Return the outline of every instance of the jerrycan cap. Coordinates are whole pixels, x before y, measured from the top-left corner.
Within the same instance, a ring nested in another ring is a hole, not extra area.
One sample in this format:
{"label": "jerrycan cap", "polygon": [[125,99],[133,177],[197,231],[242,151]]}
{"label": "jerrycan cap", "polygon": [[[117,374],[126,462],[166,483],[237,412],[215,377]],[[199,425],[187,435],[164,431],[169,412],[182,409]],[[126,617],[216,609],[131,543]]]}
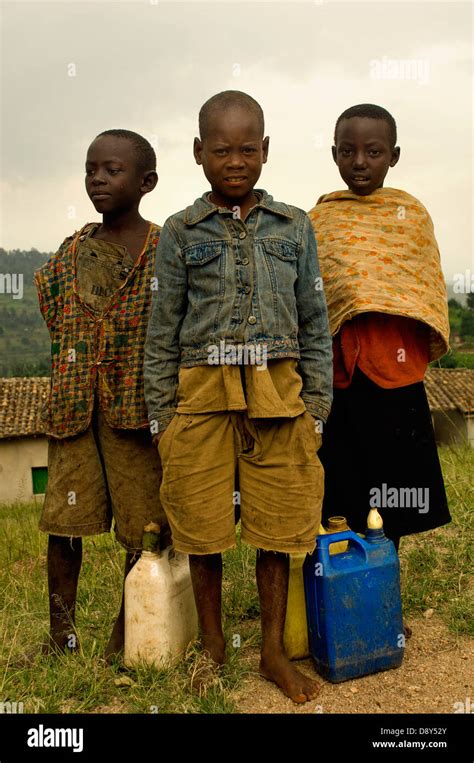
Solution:
{"label": "jerrycan cap", "polygon": [[384,543],[389,540],[385,535],[383,528],[383,519],[376,508],[372,508],[369,512],[367,520],[367,528],[365,540],[370,543]]}
{"label": "jerrycan cap", "polygon": [[327,524],[327,532],[332,533],[346,531],[350,529],[348,525],[346,517],[339,515],[328,517]]}
{"label": "jerrycan cap", "polygon": [[155,553],[159,553],[160,549],[160,537],[161,529],[159,524],[153,522],[149,522],[144,528],[142,539],[142,546],[144,551]]}
{"label": "jerrycan cap", "polygon": [[372,508],[369,512],[367,520],[367,528],[374,530],[383,529],[383,520],[380,514],[376,508]]}

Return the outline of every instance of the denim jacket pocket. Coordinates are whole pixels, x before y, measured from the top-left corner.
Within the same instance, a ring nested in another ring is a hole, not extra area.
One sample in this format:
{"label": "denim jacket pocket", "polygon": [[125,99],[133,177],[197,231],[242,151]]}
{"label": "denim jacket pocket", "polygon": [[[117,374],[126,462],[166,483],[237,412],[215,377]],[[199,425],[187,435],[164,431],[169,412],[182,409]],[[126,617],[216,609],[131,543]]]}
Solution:
{"label": "denim jacket pocket", "polygon": [[217,331],[219,327],[220,314],[226,285],[226,244],[222,242],[201,242],[188,247],[182,252],[188,273],[189,292],[188,290],[189,310],[183,325],[183,329],[192,342],[198,343],[203,335],[212,337]]}
{"label": "denim jacket pocket", "polygon": [[274,239],[265,239],[262,243],[267,253],[275,256],[284,261],[294,261],[296,262],[298,254],[298,245],[292,242]]}
{"label": "denim jacket pocket", "polygon": [[225,244],[221,243],[207,242],[203,242],[191,246],[185,249],[183,253],[186,265],[191,266],[196,266],[204,265],[225,252]]}

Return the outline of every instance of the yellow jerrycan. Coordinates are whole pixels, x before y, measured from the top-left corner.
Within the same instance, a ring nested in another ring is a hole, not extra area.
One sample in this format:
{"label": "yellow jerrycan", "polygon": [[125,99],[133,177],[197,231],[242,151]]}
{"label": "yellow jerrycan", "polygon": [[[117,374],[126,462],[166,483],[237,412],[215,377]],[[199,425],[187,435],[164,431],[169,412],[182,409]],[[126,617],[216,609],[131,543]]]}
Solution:
{"label": "yellow jerrycan", "polygon": [[[303,659],[309,657],[309,648],[303,575],[303,564],[307,554],[289,554],[289,573],[286,617],[284,631],[284,643],[285,651],[289,659]],[[324,527],[320,525],[318,535],[326,534]]]}
{"label": "yellow jerrycan", "polygon": [[[284,632],[284,645],[286,653],[289,659],[303,659],[310,656],[307,626],[307,619],[303,575],[303,564],[307,554],[290,554],[287,608]],[[317,535],[322,535],[349,530],[346,518],[342,516],[335,516],[328,519],[328,531],[321,524]],[[348,541],[341,541],[330,546],[330,554],[344,553],[348,547]]]}

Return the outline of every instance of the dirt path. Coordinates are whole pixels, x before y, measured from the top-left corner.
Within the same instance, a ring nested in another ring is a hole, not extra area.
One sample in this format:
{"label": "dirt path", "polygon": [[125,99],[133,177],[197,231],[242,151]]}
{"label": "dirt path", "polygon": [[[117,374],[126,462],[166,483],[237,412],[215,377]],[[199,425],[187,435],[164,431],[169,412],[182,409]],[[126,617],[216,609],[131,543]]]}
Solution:
{"label": "dirt path", "polygon": [[[318,698],[303,705],[297,705],[283,696],[277,688],[258,675],[258,649],[251,649],[248,653],[249,674],[244,683],[232,696],[240,713],[453,713],[458,707],[453,704],[458,702],[469,708],[469,697],[472,711],[474,704],[474,638],[455,638],[440,620],[421,617],[407,621],[413,629],[413,635],[407,642],[404,660],[400,668],[337,684],[326,683],[321,679],[322,689]],[[316,675],[310,659],[297,663],[308,675]]]}

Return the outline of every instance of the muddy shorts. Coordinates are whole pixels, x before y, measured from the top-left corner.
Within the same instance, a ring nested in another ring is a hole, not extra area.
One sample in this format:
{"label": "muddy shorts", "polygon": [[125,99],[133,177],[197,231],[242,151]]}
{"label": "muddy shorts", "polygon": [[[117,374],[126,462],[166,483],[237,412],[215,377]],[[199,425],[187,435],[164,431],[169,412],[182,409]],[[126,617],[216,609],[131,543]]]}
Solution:
{"label": "muddy shorts", "polygon": [[102,412],[96,406],[91,424],[86,431],[76,436],[64,439],[50,438],[48,450],[48,482],[43,510],[40,520],[40,529],[52,535],[79,537],[93,535],[110,531],[113,518],[116,538],[123,547],[130,551],[142,550],[143,526],[154,520],[164,528],[166,521],[159,498],[159,489],[161,478],[161,465],[158,453],[152,444],[149,430],[123,430],[111,428],[105,421]]}
{"label": "muddy shorts", "polygon": [[315,420],[307,411],[295,417],[249,419],[246,412],[175,414],[158,442],[163,470],[161,500],[170,524],[176,549],[191,554],[219,553],[235,545],[235,531],[233,494],[236,475],[238,479],[240,495],[241,536],[244,541],[264,550],[291,553],[304,553],[313,551],[320,522],[324,483],[323,469],[317,454],[322,436],[315,431]]}

